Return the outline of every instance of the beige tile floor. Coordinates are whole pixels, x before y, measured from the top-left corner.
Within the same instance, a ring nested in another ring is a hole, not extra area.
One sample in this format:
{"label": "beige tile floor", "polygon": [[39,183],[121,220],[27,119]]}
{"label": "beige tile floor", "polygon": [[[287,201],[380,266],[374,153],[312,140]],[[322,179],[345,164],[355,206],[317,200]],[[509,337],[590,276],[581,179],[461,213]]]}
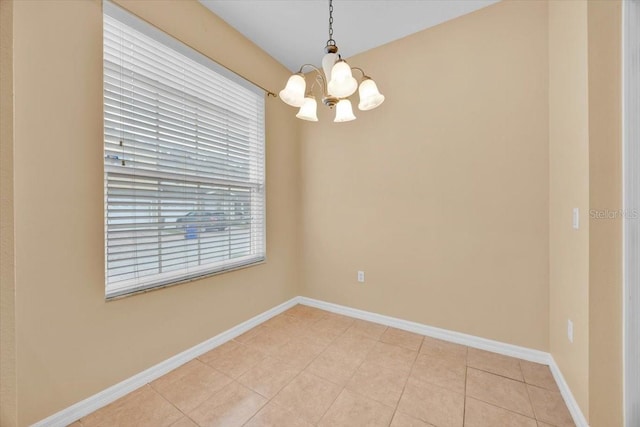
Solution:
{"label": "beige tile floor", "polygon": [[450,427],[561,427],[574,425],[548,367],[407,332],[298,305],[231,341],[226,343],[75,423],[72,427],[118,426],[186,427],[193,426],[272,426],[276,427],[301,426],[387,426],[398,427],[421,426]]}

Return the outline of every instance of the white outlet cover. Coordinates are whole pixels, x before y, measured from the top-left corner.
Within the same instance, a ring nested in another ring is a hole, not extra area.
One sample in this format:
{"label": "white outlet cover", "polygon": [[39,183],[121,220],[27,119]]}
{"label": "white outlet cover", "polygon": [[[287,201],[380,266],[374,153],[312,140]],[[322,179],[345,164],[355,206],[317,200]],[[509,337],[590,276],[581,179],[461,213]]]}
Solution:
{"label": "white outlet cover", "polygon": [[573,208],[572,219],[572,225],[574,229],[579,229],[579,208]]}
{"label": "white outlet cover", "polygon": [[357,274],[357,278],[358,282],[364,282],[365,280],[365,275],[364,271],[358,271]]}
{"label": "white outlet cover", "polygon": [[573,330],[573,323],[569,318],[567,325],[567,331],[568,339],[572,344],[573,342],[574,337]]}

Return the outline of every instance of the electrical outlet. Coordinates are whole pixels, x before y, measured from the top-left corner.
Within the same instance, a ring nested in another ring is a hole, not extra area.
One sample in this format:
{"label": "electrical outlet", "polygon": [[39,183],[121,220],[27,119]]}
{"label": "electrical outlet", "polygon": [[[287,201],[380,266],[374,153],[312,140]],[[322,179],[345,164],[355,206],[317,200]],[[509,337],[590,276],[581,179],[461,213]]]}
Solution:
{"label": "electrical outlet", "polygon": [[568,319],[567,328],[567,333],[568,339],[572,344],[574,339],[573,323],[570,319]]}
{"label": "electrical outlet", "polygon": [[365,275],[364,271],[358,271],[357,274],[357,278],[358,282],[359,282],[363,283],[365,280]]}
{"label": "electrical outlet", "polygon": [[579,229],[579,208],[573,208],[572,217],[572,223],[573,229]]}

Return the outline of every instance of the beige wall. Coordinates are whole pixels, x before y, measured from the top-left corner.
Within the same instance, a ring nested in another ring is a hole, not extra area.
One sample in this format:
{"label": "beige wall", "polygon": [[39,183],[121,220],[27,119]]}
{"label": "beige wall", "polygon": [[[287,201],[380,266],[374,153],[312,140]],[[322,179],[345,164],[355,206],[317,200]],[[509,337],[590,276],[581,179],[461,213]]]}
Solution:
{"label": "beige wall", "polygon": [[[621,2],[615,1],[562,2],[549,2],[549,76],[550,212],[550,349],[590,425],[597,427],[622,426],[622,231],[621,218],[600,219],[590,213],[606,211],[615,212],[622,208],[621,67]],[[571,210],[574,206],[581,208],[581,227],[578,231],[571,228]],[[570,343],[566,337],[567,319],[574,321],[574,344]]]}
{"label": "beige wall", "polygon": [[[285,105],[272,98],[267,100],[267,206],[268,260],[266,264],[108,303],[104,301],[102,81],[102,12],[100,0],[43,2],[23,1],[14,2],[15,130],[15,176],[16,300],[17,393],[19,426],[28,425],[131,376],[298,294],[298,255],[297,234],[299,181],[297,128]],[[123,6],[225,65],[270,88],[277,88],[289,75],[284,68],[195,1],[119,1]]]}
{"label": "beige wall", "polygon": [[[590,335],[589,360],[590,424],[594,427],[623,426],[622,313],[622,267],[622,219],[618,217],[614,219],[590,219],[589,289],[589,307]],[[592,1],[588,1],[589,76],[589,139],[590,159],[589,172],[591,209],[616,211],[622,207],[622,156],[621,9],[621,1]]]}
{"label": "beige wall", "polygon": [[[548,179],[549,173],[547,4],[543,2],[503,2],[351,58],[349,63],[365,68],[389,97],[381,107],[369,112],[355,111],[358,120],[336,125],[323,108],[321,122],[302,125],[304,295],[435,326],[542,350],[548,350]],[[366,271],[366,283],[356,281],[356,270]]]}
{"label": "beige wall", "polygon": [[[582,1],[551,1],[549,5],[549,178],[549,194],[550,324],[550,349],[584,414],[588,416],[589,402],[589,188],[589,121],[587,34],[587,3]],[[580,228],[576,231],[572,226],[572,210],[575,206],[580,209]],[[574,325],[574,342],[570,342],[567,336],[567,323],[570,318]]]}
{"label": "beige wall", "polygon": [[[102,144],[102,65],[101,4],[98,0],[37,2],[0,0],[0,75],[1,231],[1,426],[28,425],[116,383],[298,294],[553,353],[592,427],[621,426],[621,222],[589,219],[588,209],[617,209],[620,205],[620,2],[503,2],[349,59],[372,74],[388,98],[381,108],[368,112],[355,111],[358,121],[333,125],[329,112],[321,107],[319,124],[295,121],[295,110],[272,98],[267,100],[267,204],[268,260],[266,264],[108,303],[104,302],[103,205]],[[117,0],[123,7],[273,91],[286,81],[288,71],[196,2]],[[581,230],[571,229],[571,208],[581,207]],[[566,318],[574,320],[575,340],[571,346],[566,339]],[[356,270],[366,270],[366,283],[356,282]],[[16,108],[11,106],[12,77]]]}
{"label": "beige wall", "polygon": [[0,1],[0,95],[0,154],[0,426],[14,426],[17,414],[15,358],[15,288],[13,218],[13,89],[12,83],[13,75],[12,65],[13,43],[12,21],[13,11],[12,2]]}

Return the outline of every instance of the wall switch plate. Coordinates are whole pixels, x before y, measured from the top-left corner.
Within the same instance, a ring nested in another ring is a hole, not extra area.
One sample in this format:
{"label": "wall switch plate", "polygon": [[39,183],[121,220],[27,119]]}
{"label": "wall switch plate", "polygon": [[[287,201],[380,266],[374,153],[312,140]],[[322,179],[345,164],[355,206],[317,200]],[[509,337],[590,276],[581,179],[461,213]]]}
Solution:
{"label": "wall switch plate", "polygon": [[572,344],[573,342],[574,335],[573,332],[573,322],[569,319],[568,318],[567,329],[567,333],[568,339]]}
{"label": "wall switch plate", "polygon": [[572,220],[572,224],[574,229],[579,229],[579,208],[573,208]]}
{"label": "wall switch plate", "polygon": [[359,282],[363,283],[365,280],[365,275],[364,271],[358,271],[357,274],[357,278],[358,282]]}

